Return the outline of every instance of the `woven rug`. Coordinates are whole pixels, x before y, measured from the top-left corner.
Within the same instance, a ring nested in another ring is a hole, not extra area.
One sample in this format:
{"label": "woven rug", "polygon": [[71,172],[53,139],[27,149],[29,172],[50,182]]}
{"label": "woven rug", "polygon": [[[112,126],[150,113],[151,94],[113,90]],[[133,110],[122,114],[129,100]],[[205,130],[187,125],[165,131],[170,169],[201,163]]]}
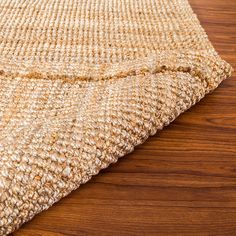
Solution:
{"label": "woven rug", "polygon": [[154,134],[172,121],[180,114],[189,108],[218,86],[220,82],[231,75],[231,66],[221,59],[214,49],[187,0],[1,0],[0,5],[0,156],[0,234],[5,235],[15,230],[38,213],[46,209],[63,197],[67,195],[111,163],[133,150],[135,146],[144,142],[149,136]]}

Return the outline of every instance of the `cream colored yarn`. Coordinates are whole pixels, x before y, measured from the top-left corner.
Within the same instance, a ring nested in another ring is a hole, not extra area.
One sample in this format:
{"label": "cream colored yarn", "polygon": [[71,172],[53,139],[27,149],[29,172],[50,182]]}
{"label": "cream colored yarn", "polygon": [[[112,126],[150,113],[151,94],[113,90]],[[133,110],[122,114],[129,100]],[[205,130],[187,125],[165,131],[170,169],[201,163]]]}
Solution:
{"label": "cream colored yarn", "polygon": [[0,234],[5,235],[17,229],[20,225],[29,220],[36,214],[44,210],[79,186],[120,157],[132,151],[135,146],[145,141],[149,135],[153,135],[202,98],[207,93],[216,88],[221,81],[230,76],[231,67],[218,56],[192,10],[187,0],[1,0],[0,5],[0,176]]}

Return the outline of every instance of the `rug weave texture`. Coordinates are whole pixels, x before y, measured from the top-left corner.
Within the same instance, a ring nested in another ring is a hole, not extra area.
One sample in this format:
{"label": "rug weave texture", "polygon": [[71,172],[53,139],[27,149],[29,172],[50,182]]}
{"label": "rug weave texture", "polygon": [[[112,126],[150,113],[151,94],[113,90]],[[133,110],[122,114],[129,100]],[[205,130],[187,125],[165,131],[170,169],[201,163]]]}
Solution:
{"label": "rug weave texture", "polygon": [[0,236],[11,233],[33,217],[76,189],[104,168],[129,152],[172,121],[180,114],[189,108],[218,86],[220,82],[230,76],[232,69],[215,51],[187,0],[1,0],[0,5]]}

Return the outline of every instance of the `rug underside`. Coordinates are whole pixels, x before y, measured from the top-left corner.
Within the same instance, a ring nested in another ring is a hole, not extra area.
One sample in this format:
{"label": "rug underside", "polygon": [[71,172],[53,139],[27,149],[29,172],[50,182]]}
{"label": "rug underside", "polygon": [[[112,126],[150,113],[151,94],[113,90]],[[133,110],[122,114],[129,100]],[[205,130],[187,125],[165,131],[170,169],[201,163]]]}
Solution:
{"label": "rug underside", "polygon": [[14,231],[30,219],[85,183],[102,169],[113,163],[160,130],[218,86],[222,81],[231,75],[232,69],[215,51],[187,0],[71,0],[40,0],[5,0],[0,2],[0,167],[0,235],[6,235]]}

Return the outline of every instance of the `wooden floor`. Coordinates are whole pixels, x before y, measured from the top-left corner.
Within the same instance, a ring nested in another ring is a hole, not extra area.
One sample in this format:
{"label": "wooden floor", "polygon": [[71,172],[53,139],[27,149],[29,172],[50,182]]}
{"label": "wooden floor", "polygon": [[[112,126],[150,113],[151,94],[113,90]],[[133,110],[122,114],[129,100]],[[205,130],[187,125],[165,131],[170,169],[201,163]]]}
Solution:
{"label": "wooden floor", "polygon": [[[232,78],[225,81],[213,94],[209,95],[195,106],[175,120],[172,124],[140,146],[131,154],[123,158],[117,163],[104,170],[100,174],[46,211],[40,214],[12,235],[16,236],[41,235],[51,236],[72,235],[171,235],[215,235],[236,235],[236,72]],[[214,45],[223,58],[236,68],[236,0],[189,0]]]}

